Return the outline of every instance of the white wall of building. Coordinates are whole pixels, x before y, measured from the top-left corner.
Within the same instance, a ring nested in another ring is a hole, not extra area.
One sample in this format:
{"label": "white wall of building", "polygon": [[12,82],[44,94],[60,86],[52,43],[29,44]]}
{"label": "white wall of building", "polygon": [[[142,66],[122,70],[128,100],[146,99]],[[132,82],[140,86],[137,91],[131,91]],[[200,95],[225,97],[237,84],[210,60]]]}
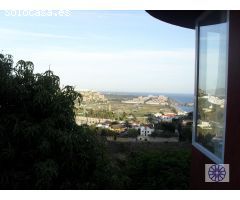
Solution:
{"label": "white wall of building", "polygon": [[150,129],[152,128],[142,126],[140,129],[140,135],[143,136],[147,136],[151,135],[154,130],[155,129]]}

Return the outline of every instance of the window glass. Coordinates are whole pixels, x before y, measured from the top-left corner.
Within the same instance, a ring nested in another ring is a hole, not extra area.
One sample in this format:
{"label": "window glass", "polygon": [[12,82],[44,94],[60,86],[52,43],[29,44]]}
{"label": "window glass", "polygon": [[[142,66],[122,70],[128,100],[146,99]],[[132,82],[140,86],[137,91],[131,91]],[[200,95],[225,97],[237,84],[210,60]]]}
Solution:
{"label": "window glass", "polygon": [[199,28],[199,42],[198,73],[197,113],[196,142],[204,147],[220,159],[223,159],[223,149],[225,120],[225,116],[226,84],[227,55],[227,31],[226,12],[222,11],[214,11],[198,24]]}

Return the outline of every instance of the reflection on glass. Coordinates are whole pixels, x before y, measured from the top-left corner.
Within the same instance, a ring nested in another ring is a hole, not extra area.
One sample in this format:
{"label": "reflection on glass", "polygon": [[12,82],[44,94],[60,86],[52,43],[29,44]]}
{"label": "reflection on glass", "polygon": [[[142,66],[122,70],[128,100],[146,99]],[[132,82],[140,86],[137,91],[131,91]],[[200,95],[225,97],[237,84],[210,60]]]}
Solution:
{"label": "reflection on glass", "polygon": [[227,33],[226,12],[215,11],[199,24],[199,56],[198,83],[197,114],[197,122],[196,141],[213,153],[219,158],[222,159],[223,155],[223,140],[224,132],[225,94],[226,71],[227,63]]}

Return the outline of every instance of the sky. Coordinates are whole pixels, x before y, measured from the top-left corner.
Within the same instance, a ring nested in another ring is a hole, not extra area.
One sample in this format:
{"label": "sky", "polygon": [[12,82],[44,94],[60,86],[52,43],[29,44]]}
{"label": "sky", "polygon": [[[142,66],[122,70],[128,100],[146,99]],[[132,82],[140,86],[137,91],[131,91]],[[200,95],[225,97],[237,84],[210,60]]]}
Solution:
{"label": "sky", "polygon": [[139,92],[178,93],[193,94],[194,90],[195,36],[195,32],[192,30],[168,24],[154,18],[144,11],[70,11],[70,16],[53,16],[49,17],[31,16],[5,16],[4,11],[0,11],[0,51],[5,54],[9,54],[13,55],[15,64],[20,59],[33,62],[35,66],[35,72],[41,73],[49,69],[49,64],[51,70],[60,77],[61,85],[72,85],[79,89],[88,89],[102,91],[131,92]]}
{"label": "sky", "polygon": [[226,75],[227,61],[227,22],[211,25],[200,27],[200,46],[199,65],[200,69],[199,70],[199,88],[205,91],[210,94],[215,95],[219,94],[220,90],[223,96],[224,94],[226,82],[226,78],[225,73]]}

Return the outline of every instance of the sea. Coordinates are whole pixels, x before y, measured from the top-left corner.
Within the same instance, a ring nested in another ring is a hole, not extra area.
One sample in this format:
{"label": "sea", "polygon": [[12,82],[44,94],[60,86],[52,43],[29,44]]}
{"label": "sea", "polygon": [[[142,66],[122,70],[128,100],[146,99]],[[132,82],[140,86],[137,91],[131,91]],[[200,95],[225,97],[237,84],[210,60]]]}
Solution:
{"label": "sea", "polygon": [[[120,95],[133,96],[150,96],[148,95],[157,96],[162,95],[170,98],[180,103],[193,103],[194,101],[194,95],[192,94],[185,94],[167,93],[158,93],[140,92],[107,92],[105,91],[101,93],[108,94]],[[190,112],[192,112],[193,111],[193,107],[189,106],[179,106],[178,108],[183,111]]]}

